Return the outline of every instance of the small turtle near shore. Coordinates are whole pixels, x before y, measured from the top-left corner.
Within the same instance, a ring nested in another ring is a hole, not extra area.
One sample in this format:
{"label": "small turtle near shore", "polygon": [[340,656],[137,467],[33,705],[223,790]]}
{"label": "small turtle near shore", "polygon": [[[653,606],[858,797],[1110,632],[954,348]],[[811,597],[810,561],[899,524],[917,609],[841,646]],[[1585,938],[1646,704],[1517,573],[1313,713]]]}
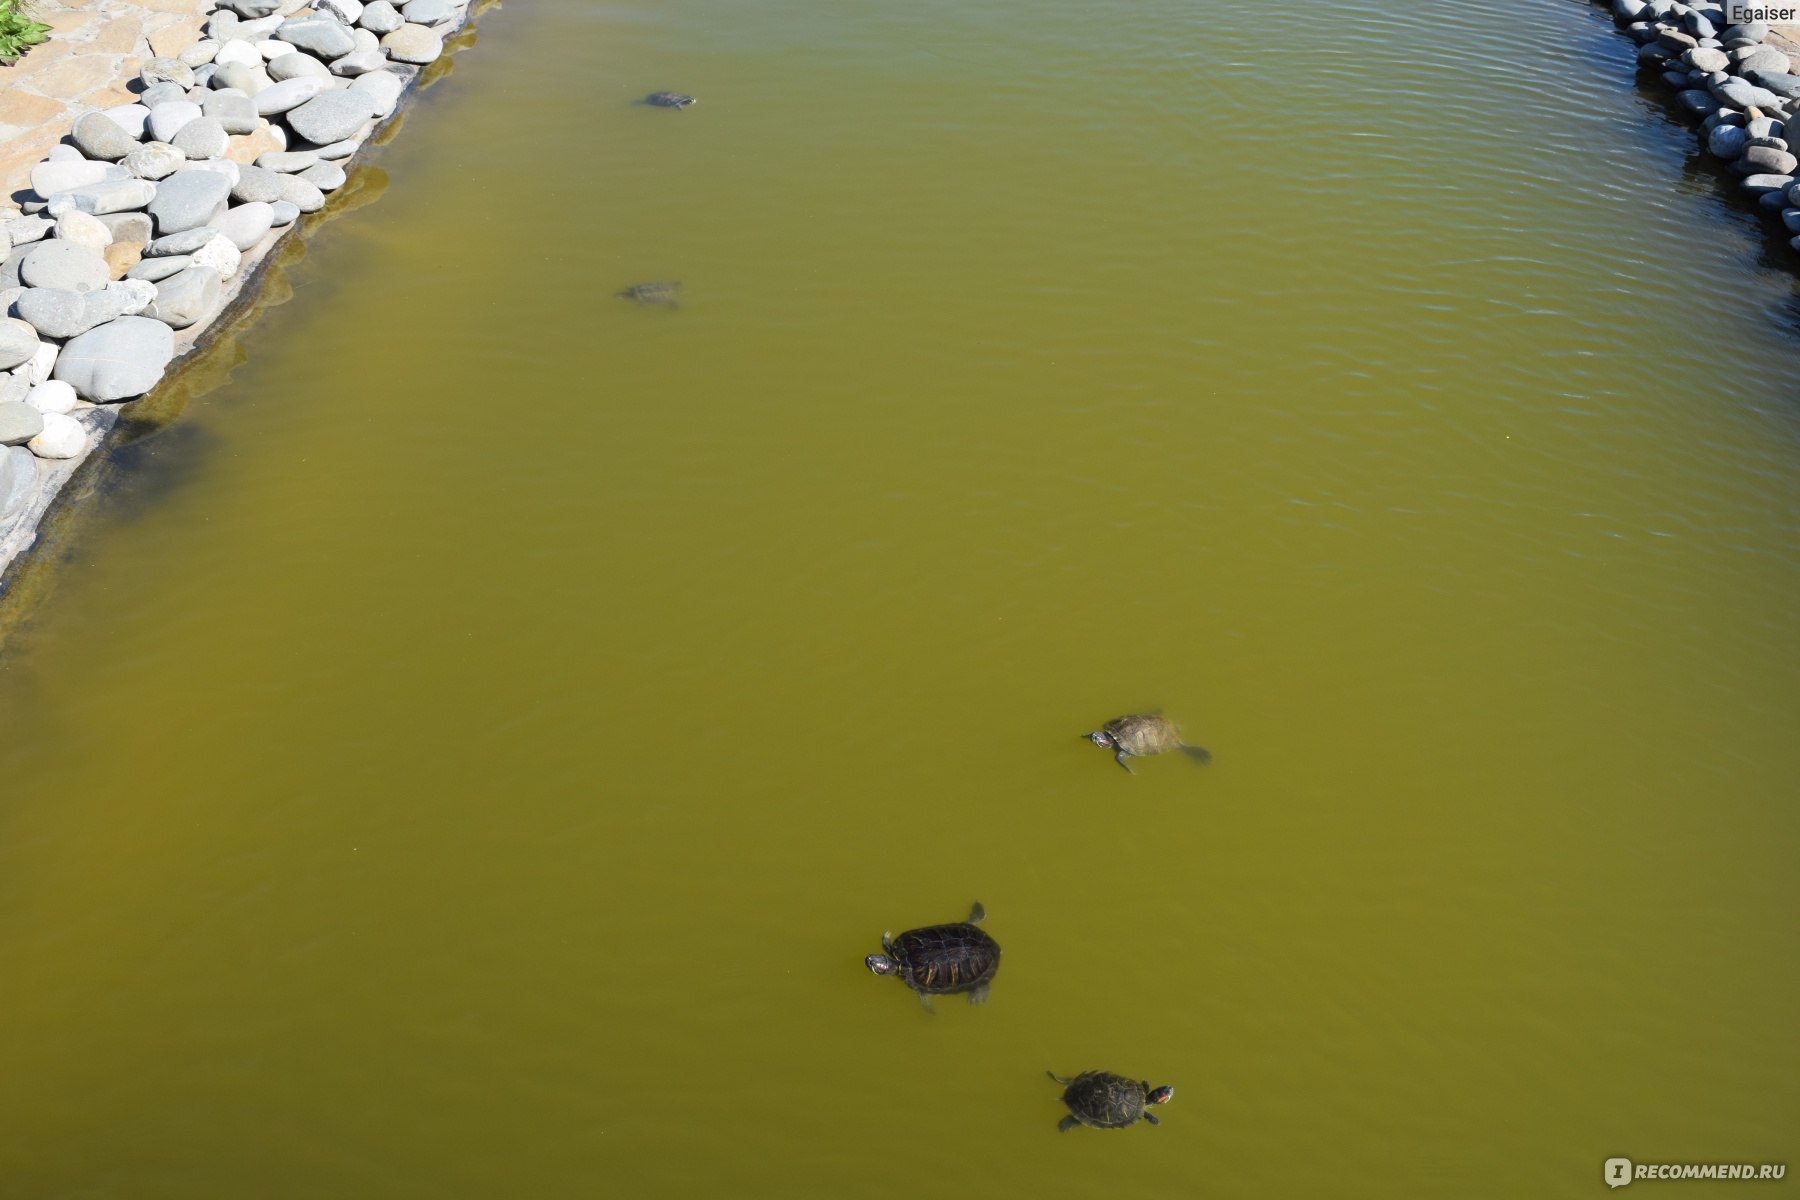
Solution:
{"label": "small turtle near shore", "polygon": [[695,97],[671,91],[658,91],[650,94],[636,103],[648,106],[670,108],[678,111],[697,102]]}
{"label": "small turtle near shore", "polygon": [[883,953],[867,955],[864,964],[875,975],[898,975],[906,985],[915,990],[927,1011],[933,1011],[930,995],[967,993],[971,1004],[980,1004],[988,997],[989,985],[1000,965],[1001,947],[977,926],[985,917],[983,905],[975,901],[966,921],[909,930],[896,937],[883,933]]}
{"label": "small turtle near shore", "polygon": [[1100,730],[1083,735],[1097,746],[1114,750],[1115,760],[1129,773],[1135,773],[1127,760],[1132,757],[1152,756],[1179,750],[1196,763],[1203,765],[1211,761],[1212,756],[1205,748],[1183,743],[1179,729],[1171,722],[1158,714],[1133,714],[1107,721]]}
{"label": "small turtle near shore", "polygon": [[1104,1071],[1087,1071],[1073,1078],[1066,1078],[1047,1071],[1053,1081],[1066,1086],[1062,1098],[1072,1114],[1059,1121],[1059,1131],[1066,1132],[1080,1125],[1105,1129],[1126,1128],[1142,1120],[1158,1126],[1161,1122],[1148,1108],[1169,1102],[1173,1094],[1172,1086],[1153,1087],[1147,1083]]}
{"label": "small turtle near shore", "polygon": [[674,308],[678,302],[681,285],[680,281],[652,281],[632,285],[620,291],[615,295],[646,305],[664,305]]}

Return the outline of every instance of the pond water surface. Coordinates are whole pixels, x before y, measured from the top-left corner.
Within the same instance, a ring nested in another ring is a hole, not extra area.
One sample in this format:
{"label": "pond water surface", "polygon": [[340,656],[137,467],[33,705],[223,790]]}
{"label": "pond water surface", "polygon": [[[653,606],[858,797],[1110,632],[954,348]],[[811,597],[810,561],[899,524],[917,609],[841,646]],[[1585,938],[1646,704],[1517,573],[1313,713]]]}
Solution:
{"label": "pond water surface", "polygon": [[[1570,0],[1520,0],[1502,32],[1481,0],[1270,7],[1117,0],[570,2],[488,9],[473,43],[356,174],[356,195],[270,283],[275,305],[168,389],[18,586],[0,672],[0,1194],[30,1198],[653,1196],[1598,1196],[1606,1157],[1800,1164],[1797,683],[1800,679],[1800,348],[1792,264],[1696,158],[1601,11]],[[979,897],[1006,955],[988,1004],[921,1006],[861,963],[885,930],[956,919]],[[1059,1074],[1096,1066],[1176,1085],[1159,1128],[1057,1135]],[[1078,736],[1112,715],[1162,706],[1216,761],[1150,760],[1131,778]],[[653,278],[684,283],[678,309],[639,308],[611,293]],[[682,113],[628,103],[663,87],[701,97]],[[1746,1185],[1681,1184],[1682,1196],[1739,1195]]]}

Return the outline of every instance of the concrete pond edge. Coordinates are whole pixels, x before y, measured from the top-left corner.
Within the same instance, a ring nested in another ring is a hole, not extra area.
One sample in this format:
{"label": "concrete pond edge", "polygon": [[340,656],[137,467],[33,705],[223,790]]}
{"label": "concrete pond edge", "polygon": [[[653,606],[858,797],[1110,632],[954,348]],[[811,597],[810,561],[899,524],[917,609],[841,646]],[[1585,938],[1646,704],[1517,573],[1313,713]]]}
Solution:
{"label": "concrete pond edge", "polygon": [[48,522],[82,490],[70,487],[121,425],[122,406],[155,396],[174,369],[192,361],[255,304],[276,249],[291,242],[307,214],[322,212],[362,155],[399,116],[405,99],[487,0],[214,0],[199,39],[175,55],[147,61],[138,75],[136,102],[87,112],[30,172],[30,189],[14,192],[17,208],[0,204],[0,607],[4,605]]}

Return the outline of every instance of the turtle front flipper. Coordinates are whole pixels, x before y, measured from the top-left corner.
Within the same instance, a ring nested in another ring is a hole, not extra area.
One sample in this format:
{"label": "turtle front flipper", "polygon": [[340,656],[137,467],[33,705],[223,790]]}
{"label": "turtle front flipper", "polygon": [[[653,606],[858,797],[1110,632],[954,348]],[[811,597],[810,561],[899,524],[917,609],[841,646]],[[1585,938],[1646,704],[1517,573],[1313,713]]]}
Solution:
{"label": "turtle front flipper", "polygon": [[1059,1132],[1067,1132],[1077,1127],[1080,1123],[1078,1119],[1072,1115],[1064,1117],[1058,1124]]}
{"label": "turtle front flipper", "polygon": [[935,1015],[935,1007],[929,995],[921,991],[916,993],[922,1006],[928,1014]]}
{"label": "turtle front flipper", "polygon": [[1144,1120],[1153,1126],[1160,1126],[1160,1120],[1155,1114],[1145,1111],[1142,1115]]}
{"label": "turtle front flipper", "polygon": [[1061,1085],[1069,1085],[1076,1081],[1072,1078],[1067,1078],[1059,1076],[1052,1071],[1047,1070],[1046,1073],[1053,1081]]}
{"label": "turtle front flipper", "polygon": [[1122,747],[1115,751],[1115,759],[1118,764],[1130,774],[1135,774],[1134,770],[1129,764],[1128,759],[1129,755]]}
{"label": "turtle front flipper", "polygon": [[1203,747],[1183,744],[1178,748],[1197,764],[1202,765],[1210,764],[1212,757],[1211,753]]}

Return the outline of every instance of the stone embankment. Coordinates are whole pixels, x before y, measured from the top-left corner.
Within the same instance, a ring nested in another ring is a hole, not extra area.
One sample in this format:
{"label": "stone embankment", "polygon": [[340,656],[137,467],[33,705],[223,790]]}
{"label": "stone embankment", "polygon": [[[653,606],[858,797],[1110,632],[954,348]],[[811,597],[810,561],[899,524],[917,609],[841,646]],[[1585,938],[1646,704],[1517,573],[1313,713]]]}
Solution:
{"label": "stone embankment", "polygon": [[1707,153],[1726,164],[1743,194],[1779,217],[1793,246],[1800,250],[1800,159],[1791,143],[1800,141],[1800,127],[1790,140],[1789,124],[1800,107],[1800,79],[1789,51],[1800,49],[1786,37],[1793,29],[1754,22],[1728,26],[1723,6],[1711,3],[1685,4],[1672,0],[1611,0],[1614,22],[1640,45],[1637,54],[1640,69],[1656,73],[1673,92],[1674,105],[1698,122],[1698,139]]}
{"label": "stone embankment", "polygon": [[115,424],[119,404],[147,394],[232,303],[275,244],[346,182],[346,164],[380,124],[394,114],[409,83],[444,52],[444,39],[467,19],[468,0],[221,0],[196,41],[144,64],[123,101],[80,113],[63,139],[29,170],[29,189],[12,192],[17,207],[0,204],[0,572],[34,542],[38,524],[60,488]]}

